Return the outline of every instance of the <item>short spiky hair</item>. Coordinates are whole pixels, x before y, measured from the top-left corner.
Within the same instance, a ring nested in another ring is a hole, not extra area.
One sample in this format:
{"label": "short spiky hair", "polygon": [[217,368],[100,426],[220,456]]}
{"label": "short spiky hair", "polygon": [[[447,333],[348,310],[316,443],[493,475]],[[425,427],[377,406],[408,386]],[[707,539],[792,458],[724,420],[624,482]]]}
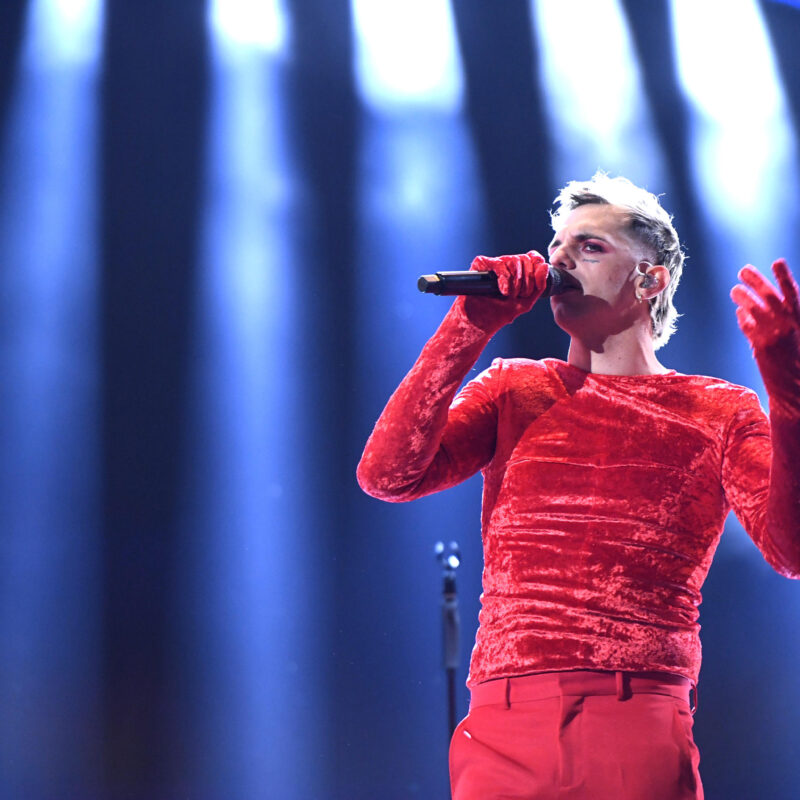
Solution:
{"label": "short spiky hair", "polygon": [[598,171],[589,181],[570,181],[560,192],[555,200],[555,207],[551,214],[551,225],[556,231],[563,227],[565,217],[579,206],[589,204],[610,204],[621,208],[627,214],[629,225],[629,234],[649,250],[654,264],[659,264],[668,268],[671,278],[670,285],[650,302],[650,312],[655,350],[664,345],[675,330],[678,313],[673,304],[673,297],[681,276],[685,257],[671,217],[660,204],[657,196],[637,186],[625,177],[610,178],[606,173]]}

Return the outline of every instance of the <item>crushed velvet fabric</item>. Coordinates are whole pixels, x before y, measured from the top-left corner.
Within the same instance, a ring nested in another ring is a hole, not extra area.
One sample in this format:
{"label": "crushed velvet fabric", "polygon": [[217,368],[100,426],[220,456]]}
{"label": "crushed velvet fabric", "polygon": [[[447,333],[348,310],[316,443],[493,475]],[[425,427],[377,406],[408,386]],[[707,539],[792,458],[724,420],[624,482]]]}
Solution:
{"label": "crushed velvet fabric", "polygon": [[671,672],[697,681],[701,658],[698,617],[701,589],[731,507],[769,563],[787,577],[800,578],[800,369],[796,352],[780,356],[794,361],[795,370],[769,369],[764,381],[776,402],[769,422],[752,391],[718,379],[675,373],[629,377],[588,373],[559,360],[498,359],[452,399],[490,335],[471,323],[459,300],[388,403],[367,444],[358,471],[359,483],[367,493],[388,501],[410,500],[455,485],[481,469],[484,479],[482,521],[484,556],[482,609],[468,680],[470,687],[486,680],[543,671],[589,669]]}

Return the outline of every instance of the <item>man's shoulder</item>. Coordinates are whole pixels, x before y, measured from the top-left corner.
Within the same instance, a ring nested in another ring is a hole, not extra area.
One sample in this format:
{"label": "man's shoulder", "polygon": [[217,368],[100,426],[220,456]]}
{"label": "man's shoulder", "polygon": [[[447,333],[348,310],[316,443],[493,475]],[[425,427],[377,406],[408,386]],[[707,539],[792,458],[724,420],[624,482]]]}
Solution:
{"label": "man's shoulder", "polygon": [[492,362],[490,369],[507,372],[512,374],[527,375],[555,373],[557,365],[566,363],[554,358],[534,359],[519,357],[496,357]]}
{"label": "man's shoulder", "polygon": [[761,418],[766,415],[756,392],[750,388],[718,377],[705,375],[684,375],[678,374],[679,396],[673,399],[690,413],[699,413],[713,418],[731,421],[744,415],[749,418]]}
{"label": "man's shoulder", "polygon": [[556,375],[553,366],[549,363],[555,359],[535,359],[516,357],[496,357],[491,363],[490,367],[484,371],[483,375],[491,381],[501,383],[505,386],[512,385],[531,385]]}
{"label": "man's shoulder", "polygon": [[679,376],[685,378],[689,387],[700,392],[705,392],[733,397],[752,398],[757,398],[756,392],[750,388],[732,382],[719,377],[703,375],[682,375],[678,373]]}
{"label": "man's shoulder", "polygon": [[491,366],[514,371],[525,370],[538,370],[547,368],[547,362],[554,359],[534,359],[519,357],[498,357],[493,359]]}
{"label": "man's shoulder", "polygon": [[479,384],[496,398],[505,397],[506,399],[522,395],[526,396],[542,394],[549,396],[563,388],[561,379],[557,370],[551,362],[560,363],[555,359],[534,359],[517,357],[511,358],[499,357],[492,360],[490,366],[481,373],[471,384]]}

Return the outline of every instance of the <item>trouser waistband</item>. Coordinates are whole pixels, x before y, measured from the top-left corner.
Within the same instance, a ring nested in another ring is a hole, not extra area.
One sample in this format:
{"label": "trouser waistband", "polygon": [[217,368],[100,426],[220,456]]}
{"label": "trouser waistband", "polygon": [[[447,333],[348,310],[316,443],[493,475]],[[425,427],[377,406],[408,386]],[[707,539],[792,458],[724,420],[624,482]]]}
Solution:
{"label": "trouser waistband", "polygon": [[508,707],[515,703],[538,700],[561,696],[615,695],[621,702],[636,694],[658,694],[672,696],[690,703],[690,693],[694,687],[694,702],[691,706],[691,713],[695,712],[697,705],[697,690],[693,683],[687,678],[669,673],[657,672],[638,672],[581,670],[539,673],[491,680],[477,685],[471,688],[470,710],[479,706],[499,704]]}

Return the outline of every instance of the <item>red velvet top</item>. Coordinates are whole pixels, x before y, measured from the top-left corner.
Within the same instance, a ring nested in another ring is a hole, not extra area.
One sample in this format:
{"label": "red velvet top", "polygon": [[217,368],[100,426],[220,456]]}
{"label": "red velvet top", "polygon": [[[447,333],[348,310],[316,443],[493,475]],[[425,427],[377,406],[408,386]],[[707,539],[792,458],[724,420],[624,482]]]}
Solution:
{"label": "red velvet top", "polygon": [[465,320],[449,316],[388,404],[367,445],[359,469],[359,482],[369,494],[391,501],[410,500],[454,485],[481,469],[484,477],[482,524],[484,555],[482,610],[467,684],[541,671],[583,669],[666,671],[697,681],[701,656],[698,619],[701,589],[731,507],[772,567],[788,577],[800,577],[800,508],[797,465],[800,461],[796,398],[778,423],[788,432],[772,448],[769,423],[753,391],[714,378],[677,374],[622,376],[587,373],[560,360],[498,359],[450,401],[483,344]]}

